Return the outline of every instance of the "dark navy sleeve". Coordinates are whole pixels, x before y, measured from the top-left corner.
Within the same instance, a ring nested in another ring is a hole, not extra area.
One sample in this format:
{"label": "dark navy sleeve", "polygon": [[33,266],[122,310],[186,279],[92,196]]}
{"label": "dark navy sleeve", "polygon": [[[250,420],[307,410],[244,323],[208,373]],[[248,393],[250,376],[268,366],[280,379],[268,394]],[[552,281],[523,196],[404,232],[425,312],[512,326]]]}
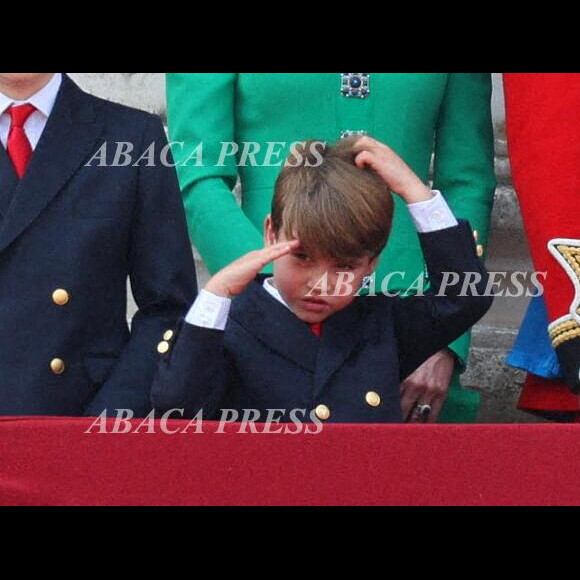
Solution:
{"label": "dark navy sleeve", "polygon": [[478,256],[472,230],[468,223],[461,221],[457,227],[420,235],[422,247],[430,278],[430,288],[425,294],[396,300],[393,307],[401,370],[401,382],[407,378],[433,355],[445,348],[476,324],[492,306],[493,298],[486,295],[489,277],[484,265]]}
{"label": "dark navy sleeve", "polygon": [[163,356],[152,389],[152,403],[158,414],[177,409],[184,411],[185,418],[192,418],[202,411],[205,419],[211,420],[217,416],[230,388],[235,373],[225,347],[225,332],[193,326],[183,321],[178,330],[175,342],[170,352]]}
{"label": "dark navy sleeve", "polygon": [[184,208],[175,169],[162,159],[162,153],[168,143],[162,122],[158,117],[148,115],[142,145],[144,153],[154,144],[155,163],[142,162],[139,168],[138,187],[128,259],[131,285],[139,311],[133,319],[131,338],[112,375],[86,410],[88,416],[100,415],[104,410],[130,409],[138,416],[146,416],[151,410],[150,393],[159,360],[158,346],[178,324],[197,295],[197,285],[194,258],[187,228]]}

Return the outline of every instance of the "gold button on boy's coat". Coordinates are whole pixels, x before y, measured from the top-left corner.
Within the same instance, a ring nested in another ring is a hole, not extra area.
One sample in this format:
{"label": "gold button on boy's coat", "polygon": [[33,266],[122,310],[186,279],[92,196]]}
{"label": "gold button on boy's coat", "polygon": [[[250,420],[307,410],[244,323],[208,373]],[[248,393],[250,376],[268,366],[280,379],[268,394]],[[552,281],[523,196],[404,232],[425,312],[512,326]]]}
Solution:
{"label": "gold button on boy's coat", "polygon": [[50,367],[54,375],[60,375],[64,373],[66,368],[66,366],[63,360],[59,359],[54,359],[51,363]]}
{"label": "gold button on boy's coat", "polygon": [[316,415],[319,420],[323,421],[327,421],[329,420],[331,416],[331,412],[329,408],[325,405],[321,405],[316,408]]}
{"label": "gold button on boy's coat", "polygon": [[479,258],[483,258],[485,254],[485,247],[482,245],[478,245],[477,248],[477,254]]}
{"label": "gold button on boy's coat", "polygon": [[369,392],[366,396],[366,401],[368,405],[374,408],[377,408],[381,406],[382,402],[382,400],[379,394],[375,392]]}
{"label": "gold button on boy's coat", "polygon": [[54,291],[52,296],[53,302],[58,306],[65,306],[70,300],[70,295],[66,290],[62,289],[58,289]]}
{"label": "gold button on boy's coat", "polygon": [[168,330],[164,335],[164,341],[168,342],[172,340],[173,339],[175,335],[174,331],[170,330]]}
{"label": "gold button on boy's coat", "polygon": [[168,353],[170,349],[170,344],[166,341],[162,341],[158,346],[158,353],[163,355]]}

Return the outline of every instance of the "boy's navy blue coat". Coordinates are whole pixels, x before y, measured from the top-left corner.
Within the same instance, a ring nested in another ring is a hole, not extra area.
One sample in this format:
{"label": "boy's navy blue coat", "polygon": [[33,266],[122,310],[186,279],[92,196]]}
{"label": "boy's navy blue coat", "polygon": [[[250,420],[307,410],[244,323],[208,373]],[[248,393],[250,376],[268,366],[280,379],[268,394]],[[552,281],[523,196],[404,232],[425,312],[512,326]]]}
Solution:
{"label": "boy's navy blue coat", "polygon": [[[157,117],[92,97],[83,92],[65,75],[57,101],[24,179],[20,183],[4,148],[0,146],[0,415],[55,415],[70,416],[99,414],[105,409],[132,409],[139,417],[150,410],[150,389],[158,361],[157,346],[165,332],[174,328],[196,295],[195,268],[175,171],[159,165],[159,150],[167,143],[162,124]],[[131,142],[135,145],[134,161],[153,143],[157,146],[155,167],[105,167],[95,163],[85,166],[106,142],[109,147],[109,161],[113,160],[117,142]],[[139,309],[130,334],[126,316],[128,275]],[[65,290],[68,301],[65,305],[62,292],[54,299],[55,290]]]}
{"label": "boy's navy blue coat", "polygon": [[[259,280],[235,301],[225,333],[182,324],[172,351],[163,358],[153,389],[153,404],[159,412],[182,408],[190,418],[203,409],[205,418],[217,418],[224,409],[261,411],[263,420],[271,409],[286,410],[286,421],[291,420],[289,412],[300,409],[309,415],[320,405],[328,406],[331,414],[330,421],[342,423],[398,423],[402,421],[400,384],[429,358],[472,327],[490,308],[492,300],[478,295],[460,296],[466,271],[480,274],[476,293],[484,296],[488,277],[482,262],[478,259],[470,226],[463,221],[458,227],[420,236],[433,288],[425,296],[403,299],[384,296],[358,298],[350,307],[325,322],[322,340],[318,339],[307,326],[263,289]],[[446,296],[438,296],[444,272],[460,274],[461,282],[447,290]],[[371,393],[380,395],[380,405],[372,408],[366,398]]]}

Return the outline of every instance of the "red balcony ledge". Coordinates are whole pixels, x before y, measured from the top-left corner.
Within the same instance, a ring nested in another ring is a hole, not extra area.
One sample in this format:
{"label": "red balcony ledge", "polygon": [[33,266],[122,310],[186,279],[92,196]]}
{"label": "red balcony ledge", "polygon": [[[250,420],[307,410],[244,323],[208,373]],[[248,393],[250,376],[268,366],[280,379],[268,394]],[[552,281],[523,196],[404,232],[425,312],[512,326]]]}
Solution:
{"label": "red balcony ledge", "polygon": [[[108,422],[108,434],[86,433],[94,421],[83,419],[5,419],[0,419],[0,506],[491,506],[580,506],[580,426],[525,425],[509,426],[327,426],[319,435],[241,434],[239,425],[228,425],[221,434],[216,423],[203,424],[203,433],[164,434],[155,423],[156,434],[146,432],[112,435],[113,422]],[[176,421],[166,425],[173,431],[182,432],[189,423]],[[133,432],[141,423],[132,422]]]}

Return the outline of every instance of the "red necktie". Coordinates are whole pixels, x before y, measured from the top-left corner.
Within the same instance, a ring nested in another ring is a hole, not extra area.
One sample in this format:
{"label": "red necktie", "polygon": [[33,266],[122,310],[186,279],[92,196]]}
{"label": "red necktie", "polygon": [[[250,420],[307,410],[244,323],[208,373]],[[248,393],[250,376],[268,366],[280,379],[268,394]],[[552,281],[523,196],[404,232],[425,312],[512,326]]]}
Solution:
{"label": "red necktie", "polygon": [[9,156],[20,179],[24,177],[33,152],[32,147],[25,132],[24,127],[29,118],[37,110],[33,105],[28,104],[24,105],[11,107],[6,112],[11,118],[11,126],[7,144],[7,151]]}
{"label": "red necktie", "polygon": [[319,323],[320,324],[314,324],[310,325],[310,328],[313,333],[319,338],[323,337],[322,336],[323,330],[323,324]]}

